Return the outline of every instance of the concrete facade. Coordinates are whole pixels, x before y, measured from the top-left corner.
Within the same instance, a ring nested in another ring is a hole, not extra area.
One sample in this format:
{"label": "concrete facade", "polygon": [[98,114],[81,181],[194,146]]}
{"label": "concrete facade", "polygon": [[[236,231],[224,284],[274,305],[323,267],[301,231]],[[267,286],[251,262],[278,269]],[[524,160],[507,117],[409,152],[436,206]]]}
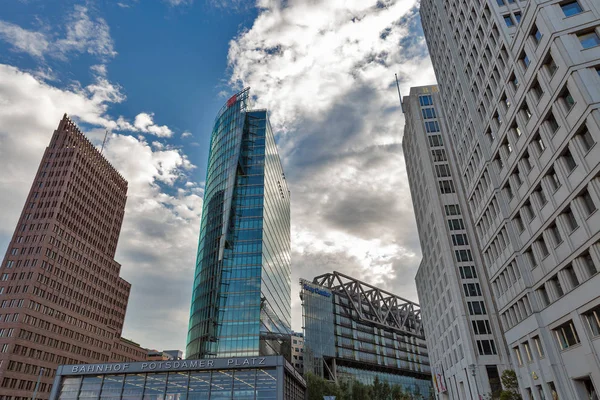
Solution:
{"label": "concrete facade", "polygon": [[479,399],[480,395],[497,391],[500,387],[499,376],[508,365],[508,357],[491,292],[488,288],[486,274],[467,210],[467,206],[455,166],[456,162],[448,138],[445,119],[437,86],[411,87],[409,96],[403,97],[403,108],[405,112],[403,147],[423,257],[416,278],[426,339],[437,398],[442,399]]}
{"label": "concrete facade", "polygon": [[120,339],[131,285],[119,277],[120,265],[114,258],[126,203],[127,182],[84,136],[65,114],[45,151],[3,262],[0,267],[0,299],[2,319],[0,325],[0,400],[21,400],[32,396],[38,377],[41,378],[36,398],[47,400],[56,369],[59,364],[107,362],[114,358],[136,360],[141,353],[123,351],[133,345]]}
{"label": "concrete facade", "polygon": [[304,337],[303,333],[299,332],[292,332],[291,337],[291,361],[293,365],[300,373],[304,373]]}
{"label": "concrete facade", "polygon": [[580,399],[597,398],[600,385],[599,328],[600,242],[600,177],[600,110],[600,3],[594,0],[560,1],[531,0],[527,1],[424,0],[421,4],[422,22],[438,82],[449,131],[449,143],[456,154],[457,166],[500,316],[513,367],[517,373],[524,398],[539,399],[547,398]]}

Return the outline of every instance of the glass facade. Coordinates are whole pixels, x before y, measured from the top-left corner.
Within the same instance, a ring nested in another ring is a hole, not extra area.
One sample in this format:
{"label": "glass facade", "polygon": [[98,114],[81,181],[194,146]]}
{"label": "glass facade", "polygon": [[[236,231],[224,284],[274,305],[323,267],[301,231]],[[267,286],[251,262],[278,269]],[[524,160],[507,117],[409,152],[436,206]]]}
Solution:
{"label": "glass facade", "polygon": [[[367,301],[349,297],[343,290],[334,290],[301,280],[301,294],[305,340],[304,371],[313,373],[327,379],[356,380],[365,384],[373,384],[376,376],[382,381],[401,386],[407,391],[428,396],[432,388],[429,360],[424,337],[368,321],[362,317],[374,311]],[[357,313],[353,302],[361,304],[362,316]]]}
{"label": "glass facade", "polygon": [[[263,369],[251,369],[199,371],[190,371],[104,375],[94,375],[67,377],[63,378],[58,396],[58,400],[193,400],[222,400],[226,399],[247,400],[262,399],[277,400],[277,381],[276,368],[265,368]],[[303,396],[303,390],[292,382],[288,382],[289,390],[295,389]],[[290,397],[301,400],[303,397]]]}
{"label": "glass facade", "polygon": [[217,116],[212,134],[190,316],[186,354],[188,358],[206,358],[279,354],[281,340],[291,333],[290,205],[288,189],[266,110],[248,110],[248,88],[228,100]]}

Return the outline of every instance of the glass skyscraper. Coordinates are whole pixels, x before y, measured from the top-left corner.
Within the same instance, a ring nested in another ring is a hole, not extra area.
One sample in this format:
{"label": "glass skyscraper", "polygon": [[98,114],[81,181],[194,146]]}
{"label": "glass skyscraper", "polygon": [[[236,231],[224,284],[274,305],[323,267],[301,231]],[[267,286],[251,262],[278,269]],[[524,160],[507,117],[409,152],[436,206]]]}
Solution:
{"label": "glass skyscraper", "polygon": [[245,89],[229,99],[218,114],[212,132],[192,298],[186,355],[188,359],[201,358],[269,355],[280,353],[283,340],[289,340],[291,312],[290,225],[290,199],[285,178],[266,110],[248,110],[249,89]]}

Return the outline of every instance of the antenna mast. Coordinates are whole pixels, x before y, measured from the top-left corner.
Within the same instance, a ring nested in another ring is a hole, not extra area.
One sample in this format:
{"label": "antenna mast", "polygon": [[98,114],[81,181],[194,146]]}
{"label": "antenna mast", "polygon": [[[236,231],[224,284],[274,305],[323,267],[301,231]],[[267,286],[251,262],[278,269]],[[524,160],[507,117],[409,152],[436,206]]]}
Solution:
{"label": "antenna mast", "polygon": [[107,141],[108,136],[109,132],[109,131],[110,130],[106,129],[104,138],[102,144],[100,152],[102,154],[104,148]]}
{"label": "antenna mast", "polygon": [[398,79],[397,74],[395,74],[395,78],[397,86],[397,87],[399,98],[400,103],[402,112],[404,113],[403,102],[402,104],[402,99],[400,91]]}

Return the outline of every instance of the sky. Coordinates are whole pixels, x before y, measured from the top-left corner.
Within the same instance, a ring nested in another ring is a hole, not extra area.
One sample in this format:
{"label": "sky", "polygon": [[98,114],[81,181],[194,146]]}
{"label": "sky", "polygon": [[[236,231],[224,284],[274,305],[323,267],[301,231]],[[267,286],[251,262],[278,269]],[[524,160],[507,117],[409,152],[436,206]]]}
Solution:
{"label": "sky", "polygon": [[291,194],[292,232],[292,329],[302,330],[298,280],[337,270],[418,302],[414,280],[421,256],[401,145],[404,122],[394,76],[398,75],[401,93],[406,96],[410,87],[436,83],[419,20],[417,0],[84,0],[5,0],[0,3],[0,239],[0,252],[4,255],[44,151],[63,114],[67,113],[98,147],[109,131],[103,154],[130,183],[123,226],[115,259],[122,264],[121,276],[132,284],[123,336],[151,349],[185,349],[191,293],[210,135],[217,111],[235,91],[250,86],[253,108],[268,108]]}

